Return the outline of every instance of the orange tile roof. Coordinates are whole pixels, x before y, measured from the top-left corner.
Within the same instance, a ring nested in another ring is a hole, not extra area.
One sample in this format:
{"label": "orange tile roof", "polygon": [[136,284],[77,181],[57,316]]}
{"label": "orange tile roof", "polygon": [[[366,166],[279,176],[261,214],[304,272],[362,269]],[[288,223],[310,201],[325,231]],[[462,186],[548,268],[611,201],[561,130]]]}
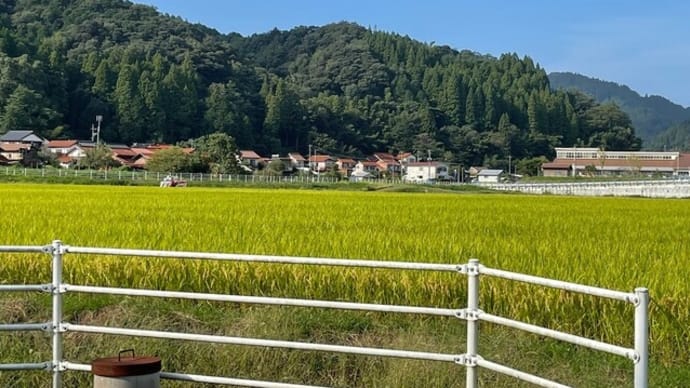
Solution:
{"label": "orange tile roof", "polygon": [[70,163],[74,160],[72,158],[67,155],[63,154],[62,154],[57,157],[57,160],[62,163]]}
{"label": "orange tile roof", "polygon": [[262,159],[262,157],[260,156],[255,152],[251,150],[240,150],[240,158],[245,159]]}
{"label": "orange tile roof", "polygon": [[390,153],[378,152],[379,153],[374,153],[374,157],[380,160],[387,160],[385,161],[391,160],[395,160],[395,157],[391,154]]}
{"label": "orange tile roof", "polygon": [[68,148],[73,146],[77,144],[79,142],[76,140],[52,140],[48,142],[48,148]]}
{"label": "orange tile roof", "polygon": [[420,162],[408,163],[407,166],[410,167],[415,167],[434,166],[438,166],[444,164],[445,166],[445,163],[440,162],[436,161],[432,161],[430,162]]}
{"label": "orange tile roof", "polygon": [[377,162],[376,162],[378,165],[387,166],[391,165],[396,166],[400,165],[401,164],[397,161],[395,160],[383,159],[385,160],[380,160]]}
{"label": "orange tile roof", "polygon": [[131,149],[129,148],[115,148],[117,149],[112,149],[113,156],[114,155],[118,157],[125,157],[130,158],[137,155],[138,154]]}
{"label": "orange tile roof", "polygon": [[0,146],[0,150],[2,150],[6,152],[16,152],[22,150],[27,150],[31,148],[31,144],[15,143],[1,143]]}
{"label": "orange tile roof", "polygon": [[306,159],[299,153],[288,153],[288,156],[296,161],[305,161]]}
{"label": "orange tile roof", "polygon": [[142,156],[133,161],[131,164],[132,167],[136,167],[141,168],[145,167],[146,164],[149,158],[147,156],[143,156],[142,154]]}
{"label": "orange tile roof", "polygon": [[149,148],[136,147],[132,147],[131,150],[136,153],[145,156],[149,156],[156,152],[153,150]]}
{"label": "orange tile roof", "polygon": [[312,155],[309,159],[310,162],[314,162],[318,163],[325,162],[328,160],[333,160],[333,158],[331,156],[327,155]]}

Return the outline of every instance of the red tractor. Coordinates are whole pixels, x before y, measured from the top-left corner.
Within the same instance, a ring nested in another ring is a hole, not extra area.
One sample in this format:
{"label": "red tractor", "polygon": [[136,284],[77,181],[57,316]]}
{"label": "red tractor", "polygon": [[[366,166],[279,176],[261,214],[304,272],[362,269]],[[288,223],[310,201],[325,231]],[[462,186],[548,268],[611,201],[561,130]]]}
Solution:
{"label": "red tractor", "polygon": [[160,182],[160,187],[186,187],[188,183],[184,180],[168,175]]}

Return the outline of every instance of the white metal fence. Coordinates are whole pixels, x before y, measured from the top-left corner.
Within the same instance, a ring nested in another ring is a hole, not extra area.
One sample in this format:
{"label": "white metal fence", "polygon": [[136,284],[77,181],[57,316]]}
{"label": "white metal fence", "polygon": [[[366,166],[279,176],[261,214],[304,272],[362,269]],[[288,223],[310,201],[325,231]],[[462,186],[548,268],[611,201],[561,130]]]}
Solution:
{"label": "white metal fence", "polygon": [[[52,256],[52,282],[43,284],[0,285],[0,292],[46,292],[52,294],[52,318],[50,322],[8,324],[0,324],[0,331],[22,331],[41,330],[51,333],[52,345],[52,360],[40,363],[24,363],[0,364],[0,370],[46,370],[52,373],[52,387],[62,387],[62,374],[66,371],[90,371],[90,365],[65,360],[63,356],[63,332],[94,333],[166,339],[174,339],[227,344],[318,351],[455,363],[466,368],[466,387],[473,388],[478,387],[478,367],[484,368],[544,387],[566,387],[561,384],[490,361],[478,354],[479,320],[517,329],[628,358],[634,365],[634,388],[646,388],[648,383],[648,292],[646,288],[637,288],[632,292],[622,292],[489,268],[482,265],[475,258],[464,264],[445,264],[254,255],[124,249],[81,247],[64,245],[57,240],[46,246],[0,246],[0,252],[30,253],[43,252]],[[465,321],[467,325],[466,349],[464,353],[447,354],[407,350],[350,346],[185,333],[73,324],[63,321],[63,295],[71,292],[202,300],[271,305],[295,306],[455,317]],[[127,256],[312,265],[428,271],[454,272],[467,276],[467,308],[439,308],[284,298],[118,288],[66,284],[62,282],[63,256],[68,253],[95,255]],[[557,331],[491,314],[481,310],[479,302],[479,276],[496,277],[631,303],[635,306],[634,321],[634,348],[628,348]],[[315,387],[311,386],[171,372],[162,372],[161,377],[165,379],[256,387]]]}
{"label": "white metal fence", "polygon": [[533,194],[544,194],[590,196],[636,196],[656,198],[690,198],[690,180],[686,177],[677,177],[673,179],[644,180],[587,182],[538,183],[489,183],[480,185],[494,190],[507,191],[514,191]]}

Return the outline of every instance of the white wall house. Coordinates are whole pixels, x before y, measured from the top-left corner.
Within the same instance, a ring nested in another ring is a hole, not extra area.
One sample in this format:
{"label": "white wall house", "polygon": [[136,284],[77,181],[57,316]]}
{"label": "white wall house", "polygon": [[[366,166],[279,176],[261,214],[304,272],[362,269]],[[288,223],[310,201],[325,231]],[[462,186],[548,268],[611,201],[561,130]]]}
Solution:
{"label": "white wall house", "polygon": [[477,175],[477,179],[478,183],[499,183],[501,180],[503,174],[503,170],[497,169],[482,169]]}
{"label": "white wall house", "polygon": [[414,163],[409,163],[406,167],[407,174],[403,177],[405,181],[412,182],[433,182],[439,180],[444,180],[449,179],[448,170],[448,165],[442,162],[418,162]]}

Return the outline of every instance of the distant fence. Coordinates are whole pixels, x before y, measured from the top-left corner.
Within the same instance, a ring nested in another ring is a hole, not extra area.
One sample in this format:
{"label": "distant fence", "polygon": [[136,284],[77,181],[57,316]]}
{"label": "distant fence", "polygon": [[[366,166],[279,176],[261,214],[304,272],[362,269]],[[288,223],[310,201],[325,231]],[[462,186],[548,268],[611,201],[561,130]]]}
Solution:
{"label": "distant fence", "polygon": [[[479,355],[478,346],[480,320],[552,338],[627,358],[634,364],[634,388],[646,388],[648,383],[648,310],[649,296],[646,288],[636,288],[633,293],[616,291],[489,268],[472,259],[466,264],[438,264],[426,263],[251,255],[81,247],[63,245],[60,240],[46,246],[0,246],[0,252],[42,252],[52,255],[52,283],[41,284],[0,285],[0,291],[13,292],[46,292],[52,294],[52,318],[51,322],[0,324],[0,331],[19,331],[42,330],[50,333],[52,340],[52,360],[41,363],[24,363],[0,364],[0,370],[46,370],[52,373],[52,387],[62,387],[62,374],[66,371],[91,371],[90,365],[66,361],[63,356],[63,332],[74,332],[185,340],[213,343],[317,351],[455,363],[466,368],[466,387],[477,388],[479,367],[487,369],[545,387],[567,387],[558,383],[490,361]],[[308,307],[455,317],[467,323],[466,352],[450,354],[394,349],[351,346],[184,333],[74,324],[63,321],[63,295],[73,292],[83,293],[157,297],[272,305]],[[62,282],[63,256],[69,253],[93,255],[127,256],[312,265],[426,271],[453,272],[467,276],[467,308],[440,308],[267,297],[117,288],[66,284]],[[634,321],[634,348],[627,348],[553,330],[487,313],[479,308],[479,275],[496,277],[631,303],[635,306]],[[259,387],[315,387],[311,386],[171,372],[160,373],[164,379]]]}
{"label": "distant fence", "polygon": [[[366,178],[358,178],[348,177],[338,178],[324,174],[299,174],[280,176],[256,174],[225,174],[191,173],[186,172],[171,174],[176,178],[185,180],[189,182],[230,184],[296,184],[319,183],[359,182],[378,184],[410,184],[459,185],[468,183],[454,180],[442,180],[430,182],[422,181],[404,181],[401,177],[381,178],[370,177]],[[111,181],[115,180],[141,182],[149,184],[158,183],[166,177],[169,173],[153,172],[142,170],[120,170],[114,169],[106,170],[73,169],[51,168],[31,168],[5,167],[0,169],[0,176],[11,176],[39,178],[73,178],[94,180]]]}
{"label": "distant fence", "polygon": [[513,191],[536,194],[574,195],[579,196],[635,196],[657,198],[690,198],[690,178],[678,178],[670,179],[635,181],[586,182],[556,183],[484,183],[479,186],[502,191]]}
{"label": "distant fence", "polygon": [[[150,184],[159,182],[169,174],[167,173],[152,172],[137,170],[127,171],[114,169],[110,170],[92,170],[47,168],[41,169],[6,167],[0,169],[0,175],[39,178],[73,178],[94,180],[111,181],[117,180],[139,182]],[[189,182],[232,184],[296,184],[319,183],[334,183],[347,181],[347,178],[339,179],[325,174],[277,176],[254,174],[224,174],[190,173],[185,172],[173,174],[176,178],[185,180]],[[361,178],[356,181],[386,184],[397,184],[402,183],[401,178]]]}

